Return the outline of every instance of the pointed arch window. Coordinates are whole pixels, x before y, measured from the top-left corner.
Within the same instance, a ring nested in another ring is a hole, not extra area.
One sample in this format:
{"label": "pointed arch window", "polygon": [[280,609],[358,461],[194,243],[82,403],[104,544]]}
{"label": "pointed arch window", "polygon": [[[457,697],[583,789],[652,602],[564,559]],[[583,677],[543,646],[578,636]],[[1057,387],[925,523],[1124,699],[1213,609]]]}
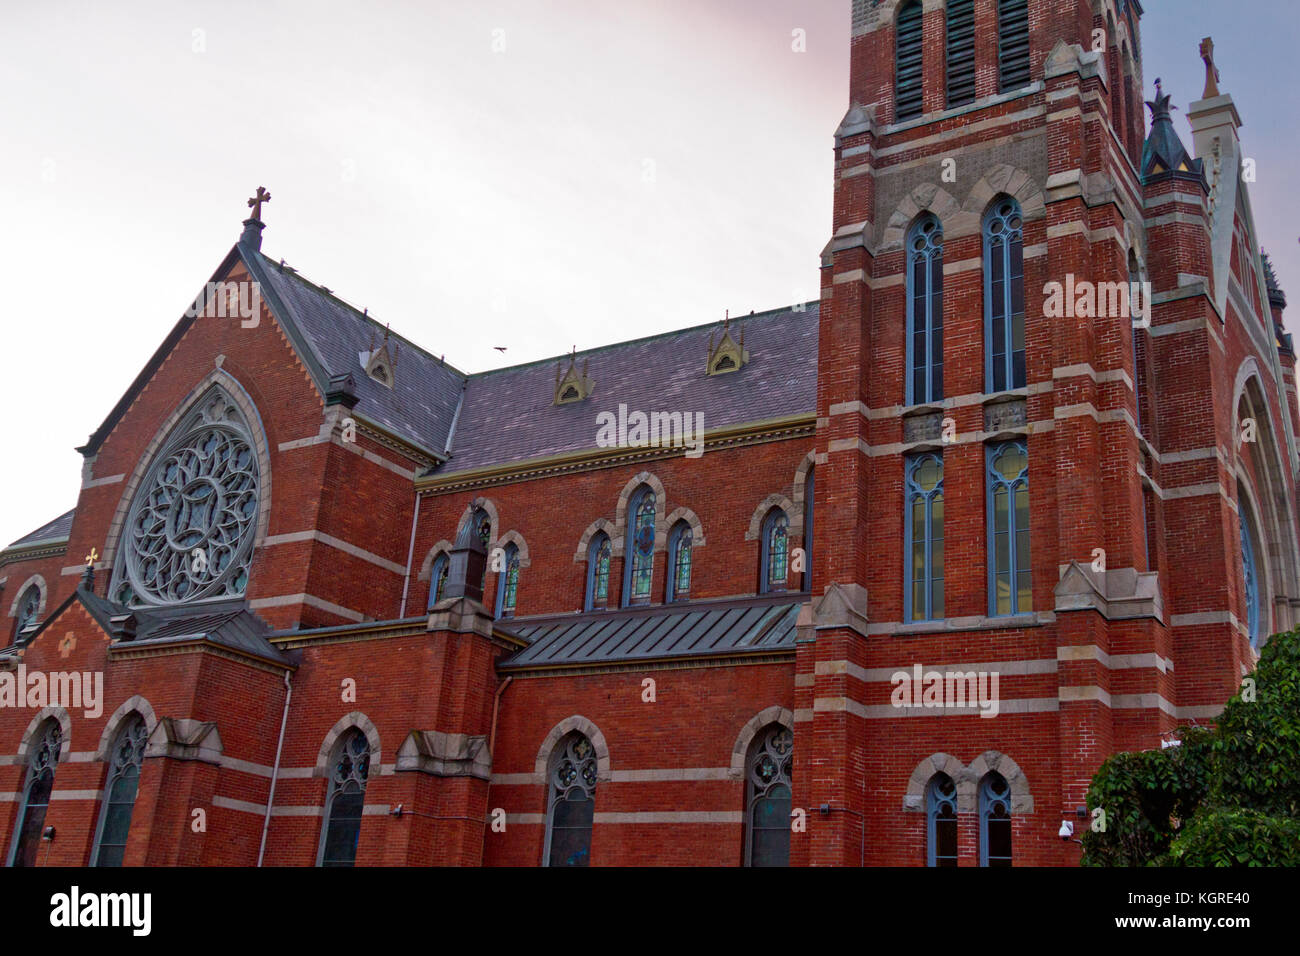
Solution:
{"label": "pointed arch window", "polygon": [[1030,524],[1027,447],[1023,442],[1013,441],[990,446],[987,450],[989,604],[991,617],[1030,612],[1032,605],[1030,550]]}
{"label": "pointed arch window", "polygon": [[998,772],[990,772],[981,780],[979,788],[980,856],[980,865],[987,867],[1008,867],[1012,865],[1012,830],[1010,812],[1010,795],[1008,783]]}
{"label": "pointed arch window", "polygon": [[765,517],[762,526],[762,537],[760,579],[760,593],[778,592],[786,590],[789,564],[788,517],[782,508],[774,506]]}
{"label": "pointed arch window", "polygon": [[25,629],[37,619],[41,603],[41,593],[39,587],[35,584],[31,584],[23,593],[18,603],[11,643],[16,644]]}
{"label": "pointed arch window", "polygon": [[627,538],[624,578],[624,593],[626,604],[642,604],[649,603],[651,596],[656,525],[656,496],[653,490],[643,485],[632,497],[629,508],[629,532]]}
{"label": "pointed arch window", "polygon": [[[472,512],[470,520],[477,533],[485,555],[491,555],[491,540],[492,536],[491,519],[486,510],[477,506]],[[486,585],[486,575],[489,562],[484,562],[480,583],[480,589]]]}
{"label": "pointed arch window", "polygon": [[1005,197],[995,202],[987,212],[983,226],[985,287],[986,389],[990,393],[1026,387],[1025,328],[1023,249],[1023,221],[1020,206],[1015,200]]}
{"label": "pointed arch window", "polygon": [[213,386],[195,406],[183,415],[150,466],[132,502],[118,542],[113,580],[109,592],[117,603],[129,605],[171,605],[201,600],[243,596],[247,587],[260,506],[263,478],[260,474],[252,431],[238,406],[222,386]]}
{"label": "pointed arch window", "polygon": [[931,867],[956,867],[958,863],[956,787],[951,777],[944,773],[937,773],[931,778],[926,792],[927,832],[927,865]]}
{"label": "pointed arch window", "polygon": [[22,804],[15,829],[15,841],[11,851],[10,864],[15,867],[28,867],[36,865],[38,852],[58,761],[63,740],[61,727],[57,719],[50,717],[37,734],[28,763],[28,769],[21,796]]}
{"label": "pointed arch window", "polygon": [[897,18],[896,41],[895,107],[896,121],[904,121],[921,115],[923,111],[923,55],[922,32],[923,10],[921,0],[909,0],[901,9]]}
{"label": "pointed arch window", "polygon": [[512,543],[505,548],[504,555],[504,568],[497,591],[496,614],[498,618],[513,617],[515,611],[518,589],[520,566],[519,551],[517,546]]}
{"label": "pointed arch window", "polygon": [[788,867],[791,819],[793,734],[790,729],[774,723],[763,729],[756,737],[747,756],[746,864],[755,867]]}
{"label": "pointed arch window", "polygon": [[1260,583],[1254,542],[1256,538],[1253,518],[1253,514],[1245,500],[1239,498],[1238,505],[1240,537],[1244,585],[1244,596],[1247,613],[1247,625],[1251,646],[1258,649],[1262,632],[1262,610],[1260,595]]}
{"label": "pointed arch window", "polygon": [[907,364],[906,403],[910,405],[941,401],[943,397],[943,230],[934,214],[926,214],[916,221],[909,231],[907,241]]}
{"label": "pointed arch window", "polygon": [[1030,53],[1028,0],[998,0],[998,44],[1000,91],[1005,92],[1023,87],[1030,82]]}
{"label": "pointed arch window", "polygon": [[805,570],[803,574],[802,591],[811,592],[812,586],[812,579],[815,503],[814,467],[810,467],[805,480],[804,517],[803,533],[805,556]]}
{"label": "pointed arch window", "polygon": [[591,540],[588,551],[588,564],[585,606],[587,610],[604,609],[608,606],[612,550],[609,536],[603,532],[599,532]]}
{"label": "pointed arch window", "polygon": [[318,867],[353,867],[355,862],[364,807],[364,800],[370,762],[370,744],[364,733],[354,726],[343,735],[336,746],[330,766],[329,792],[326,800],[324,825],[318,855]]}
{"label": "pointed arch window", "polygon": [[943,458],[931,453],[910,456],[906,462],[906,491],[905,532],[908,558],[906,604],[906,614],[909,621],[941,620],[944,616],[944,513]]}
{"label": "pointed arch window", "polygon": [[683,520],[676,523],[669,536],[667,576],[667,601],[671,602],[688,600],[690,592],[692,561],[693,532],[688,522]]}
{"label": "pointed arch window", "polygon": [[443,598],[448,575],[450,562],[448,554],[442,553],[434,560],[431,570],[431,586],[429,604],[430,609]]}
{"label": "pointed arch window", "polygon": [[109,769],[101,803],[101,809],[92,858],[92,866],[117,867],[122,865],[128,838],[148,734],[145,721],[139,713],[133,713],[122,722],[109,753]]}
{"label": "pointed arch window", "polygon": [[550,762],[545,858],[546,865],[554,867],[585,867],[590,865],[591,838],[598,768],[595,750],[587,736],[575,731],[567,736],[557,745]]}
{"label": "pointed arch window", "polygon": [[975,98],[975,25],[974,0],[949,0],[946,15],[947,104],[949,108],[972,103]]}

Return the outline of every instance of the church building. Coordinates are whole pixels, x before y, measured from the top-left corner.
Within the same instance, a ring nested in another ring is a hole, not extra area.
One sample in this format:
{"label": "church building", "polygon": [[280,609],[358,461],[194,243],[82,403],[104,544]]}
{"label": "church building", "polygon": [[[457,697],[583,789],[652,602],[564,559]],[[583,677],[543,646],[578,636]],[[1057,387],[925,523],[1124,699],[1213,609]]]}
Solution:
{"label": "church building", "polygon": [[76,506],[0,551],[0,849],[8,865],[477,866],[1076,865],[1081,847],[1058,833],[1089,826],[1088,782],[1111,753],[1158,748],[1182,724],[1214,721],[1271,634],[1295,627],[1300,611],[1296,365],[1281,290],[1255,233],[1238,112],[1205,41],[1202,95],[1144,82],[1140,0],[851,0],[850,106],[834,135],[834,203],[826,247],[806,250],[821,298],[740,317],[680,316],[682,330],[475,374],[389,328],[261,247],[270,194],[260,188],[236,243],[86,443]]}

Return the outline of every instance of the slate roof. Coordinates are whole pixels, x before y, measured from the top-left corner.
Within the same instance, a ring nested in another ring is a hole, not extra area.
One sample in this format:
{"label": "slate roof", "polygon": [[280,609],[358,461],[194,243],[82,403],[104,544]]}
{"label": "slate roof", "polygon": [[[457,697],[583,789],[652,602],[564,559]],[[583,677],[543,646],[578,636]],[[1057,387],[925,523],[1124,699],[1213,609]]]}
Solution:
{"label": "slate roof", "polygon": [[266,294],[268,288],[273,312],[278,302],[301,333],[327,377],[351,373],[359,400],[357,411],[384,428],[426,450],[443,455],[465,380],[465,375],[394,333],[389,341],[398,347],[392,389],[368,377],[358,356],[382,345],[385,326],[293,271],[259,252],[245,255]]}
{"label": "slate roof", "polygon": [[796,619],[805,596],[786,594],[734,600],[712,601],[522,619],[497,625],[530,642],[529,646],[498,664],[501,671],[541,669],[551,667],[703,657],[732,656],[750,653],[769,653],[794,647]]}
{"label": "slate roof", "polygon": [[13,542],[7,547],[16,548],[51,542],[66,541],[69,536],[75,509],[69,511]]}
{"label": "slate roof", "polygon": [[701,413],[706,431],[816,411],[818,336],[818,305],[812,302],[799,311],[789,308],[748,316],[730,323],[734,339],[742,328],[750,361],[737,372],[711,376],[705,374],[710,335],[720,338],[721,323],[713,323],[577,353],[578,372],[586,360],[593,389],[587,400],[564,405],[553,405],[557,363],[567,371],[569,356],[470,375],[449,461],[434,468],[439,475],[597,448],[597,414],[608,411],[617,415],[620,403],[630,410]]}

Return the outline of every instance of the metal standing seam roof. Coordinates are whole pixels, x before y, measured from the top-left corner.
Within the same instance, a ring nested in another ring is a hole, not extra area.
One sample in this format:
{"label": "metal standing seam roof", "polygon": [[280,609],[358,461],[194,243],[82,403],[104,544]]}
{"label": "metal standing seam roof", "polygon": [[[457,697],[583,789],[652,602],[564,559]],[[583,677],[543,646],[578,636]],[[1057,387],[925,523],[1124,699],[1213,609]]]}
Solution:
{"label": "metal standing seam roof", "polygon": [[782,595],[780,600],[766,599],[661,606],[517,620],[504,627],[531,644],[499,664],[501,670],[512,670],[676,658],[729,655],[794,648],[796,621],[805,596]]}

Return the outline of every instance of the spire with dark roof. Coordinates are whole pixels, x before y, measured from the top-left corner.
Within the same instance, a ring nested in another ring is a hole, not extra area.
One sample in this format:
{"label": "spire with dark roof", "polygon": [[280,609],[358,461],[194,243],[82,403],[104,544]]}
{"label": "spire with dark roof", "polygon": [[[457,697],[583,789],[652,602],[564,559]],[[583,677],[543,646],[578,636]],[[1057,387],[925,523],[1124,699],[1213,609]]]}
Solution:
{"label": "spire with dark roof", "polygon": [[1152,113],[1150,133],[1144,145],[1141,166],[1143,184],[1166,178],[1184,179],[1197,181],[1209,192],[1204,176],[1202,160],[1190,158],[1174,127],[1171,115],[1170,95],[1161,93],[1161,81],[1157,77],[1155,99],[1146,103]]}
{"label": "spire with dark roof", "polygon": [[1261,250],[1261,257],[1265,275],[1267,292],[1270,305],[1284,310],[1286,306],[1286,297],[1278,282],[1270,257],[1265,251]]}

